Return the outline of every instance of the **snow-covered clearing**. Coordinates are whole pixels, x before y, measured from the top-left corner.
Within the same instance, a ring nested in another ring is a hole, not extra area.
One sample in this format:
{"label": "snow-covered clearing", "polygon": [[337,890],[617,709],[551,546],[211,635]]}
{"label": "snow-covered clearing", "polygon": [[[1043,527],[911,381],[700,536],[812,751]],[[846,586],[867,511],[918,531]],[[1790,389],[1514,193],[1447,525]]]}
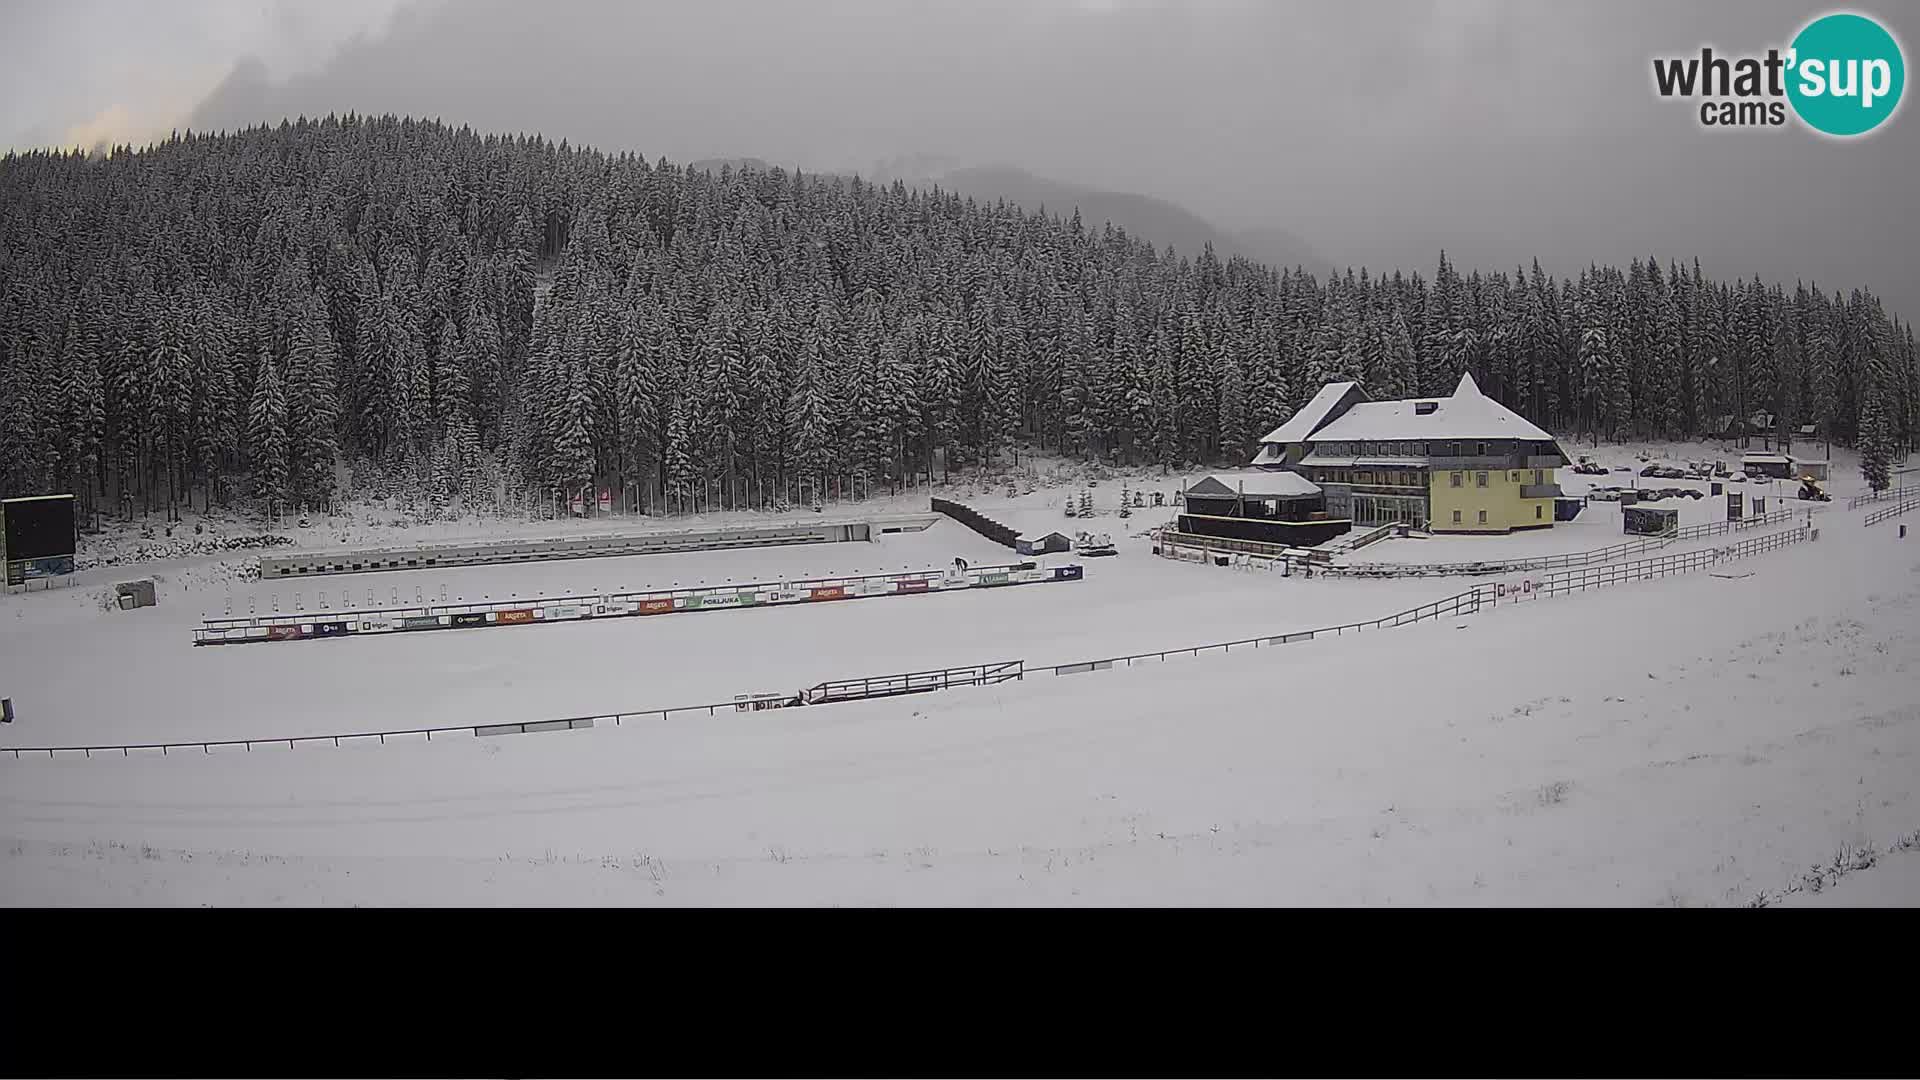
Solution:
{"label": "snow-covered clearing", "polygon": [[[0,731],[0,746],[272,737],[509,721],[730,701],[737,693],[790,691],[827,679],[1017,659],[1049,665],[1369,619],[1458,592],[1459,582],[1300,582],[1154,559],[1143,540],[1130,540],[1120,558],[1087,560],[1084,581],[873,600],[503,629],[468,630],[194,649],[190,633],[204,615],[225,615],[229,592],[206,588],[137,612],[101,612],[82,588],[15,595],[5,608],[6,682],[23,722]],[[333,608],[414,595],[463,599],[556,595],[944,567],[957,555],[977,564],[1013,561],[1015,554],[948,520],[922,532],[887,535],[881,541],[374,574],[235,585],[233,612],[312,609],[322,591]]]}
{"label": "snow-covered clearing", "polygon": [[[0,900],[7,903],[1334,904],[1733,904],[1784,891],[1808,869],[1869,844],[1886,853],[1920,823],[1920,546],[1828,506],[1820,539],[1741,563],[1737,580],[1700,573],[1371,634],[903,699],[665,721],[565,733],[143,758],[0,760]],[[186,644],[202,609],[219,614],[227,588],[201,584],[141,612],[100,612],[79,589],[10,597],[0,609],[0,689],[21,711],[0,746],[349,731],[690,703],[839,676],[1019,657],[1036,664],[1200,643],[1376,616],[1460,590],[1459,580],[1306,581],[1153,559],[1135,536],[1081,582],[760,611],[210,649]],[[951,522],[881,542],[345,578],[333,590],[548,591],[1007,559],[1010,554]],[[1911,854],[1889,854],[1815,895],[1791,894],[1779,902],[1896,902]],[[969,503],[1017,529],[1058,511],[1059,490]],[[1120,539],[1173,509],[1091,523]],[[281,583],[235,587],[243,598],[294,592]]]}

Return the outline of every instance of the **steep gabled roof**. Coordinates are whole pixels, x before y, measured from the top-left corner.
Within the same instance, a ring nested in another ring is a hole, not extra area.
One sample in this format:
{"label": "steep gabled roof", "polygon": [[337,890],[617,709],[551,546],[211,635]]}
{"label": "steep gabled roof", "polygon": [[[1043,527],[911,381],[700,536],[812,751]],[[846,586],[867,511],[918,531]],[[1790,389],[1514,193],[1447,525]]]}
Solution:
{"label": "steep gabled roof", "polygon": [[[1401,439],[1446,439],[1505,438],[1551,442],[1554,437],[1497,402],[1483,395],[1469,374],[1464,373],[1452,397],[1358,403],[1311,435],[1312,442],[1339,441],[1379,441]],[[1417,403],[1433,402],[1435,409],[1423,413],[1416,410]]]}
{"label": "steep gabled roof", "polygon": [[1304,406],[1289,419],[1262,439],[1262,443],[1298,443],[1306,440],[1324,423],[1350,391],[1355,391],[1365,401],[1365,393],[1354,381],[1328,383]]}

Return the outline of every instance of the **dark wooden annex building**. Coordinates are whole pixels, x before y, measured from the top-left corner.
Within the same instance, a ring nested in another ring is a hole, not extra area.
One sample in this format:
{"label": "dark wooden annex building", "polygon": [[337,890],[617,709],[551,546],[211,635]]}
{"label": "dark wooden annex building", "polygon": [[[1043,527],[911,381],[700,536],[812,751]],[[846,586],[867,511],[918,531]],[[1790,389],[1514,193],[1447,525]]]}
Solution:
{"label": "dark wooden annex building", "polygon": [[1185,512],[1178,516],[1178,530],[1189,534],[1303,547],[1315,545],[1350,531],[1351,519],[1330,517],[1326,511],[1324,494],[1318,485],[1294,472],[1264,470],[1245,473],[1217,474],[1204,478],[1185,491]]}

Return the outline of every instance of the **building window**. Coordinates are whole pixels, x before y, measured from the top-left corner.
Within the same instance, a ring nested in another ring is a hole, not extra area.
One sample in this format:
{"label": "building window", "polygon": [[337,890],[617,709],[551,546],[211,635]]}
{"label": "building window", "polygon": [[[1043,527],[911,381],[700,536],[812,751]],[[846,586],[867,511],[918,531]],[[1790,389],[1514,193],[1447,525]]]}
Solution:
{"label": "building window", "polygon": [[1516,470],[1510,474],[1510,481],[1514,483],[1519,483],[1521,476],[1520,471]]}
{"label": "building window", "polygon": [[1489,474],[1485,472],[1480,472],[1476,474],[1476,486],[1484,488],[1489,486]]}
{"label": "building window", "polygon": [[1487,456],[1487,444],[1483,442],[1477,444],[1477,456]]}
{"label": "building window", "polygon": [[1487,522],[1487,512],[1484,508],[1478,511],[1478,522],[1483,524]]}
{"label": "building window", "polygon": [[1542,520],[1542,515],[1543,507],[1537,504],[1535,505],[1535,512],[1536,520]]}
{"label": "building window", "polygon": [[1537,485],[1543,483],[1543,472],[1539,469],[1535,469],[1533,472],[1533,483]]}
{"label": "building window", "polygon": [[1463,474],[1459,472],[1452,472],[1450,475],[1450,486],[1457,488],[1462,486],[1463,478]]}
{"label": "building window", "polygon": [[1462,512],[1456,508],[1452,513],[1452,522],[1456,524],[1461,523],[1462,519]]}

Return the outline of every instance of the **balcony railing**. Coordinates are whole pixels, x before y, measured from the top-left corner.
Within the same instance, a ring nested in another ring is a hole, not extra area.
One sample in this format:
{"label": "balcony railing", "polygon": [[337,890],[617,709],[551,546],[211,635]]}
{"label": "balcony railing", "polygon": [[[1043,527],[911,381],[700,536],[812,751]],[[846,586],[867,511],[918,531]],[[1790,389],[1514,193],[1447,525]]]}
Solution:
{"label": "balcony railing", "polygon": [[1429,467],[1434,470],[1472,470],[1497,471],[1521,468],[1520,463],[1522,459],[1519,455],[1489,455],[1487,456],[1434,456],[1429,459]]}
{"label": "balcony railing", "polygon": [[1528,499],[1555,498],[1563,494],[1561,487],[1556,483],[1544,483],[1542,484],[1525,484],[1521,486],[1521,497]]}

